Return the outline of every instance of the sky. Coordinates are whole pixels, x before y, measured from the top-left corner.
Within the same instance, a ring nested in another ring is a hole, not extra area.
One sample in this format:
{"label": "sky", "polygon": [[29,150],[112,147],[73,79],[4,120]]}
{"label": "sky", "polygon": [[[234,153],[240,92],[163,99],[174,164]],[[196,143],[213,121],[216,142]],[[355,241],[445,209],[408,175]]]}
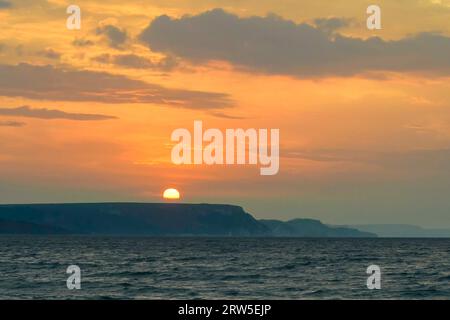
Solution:
{"label": "sky", "polygon": [[[170,187],[179,189],[183,202],[237,204],[257,218],[288,219],[306,217],[332,224],[405,223],[431,227],[450,227],[450,0],[329,1],[279,0],[132,0],[126,1],[0,0],[0,203],[131,201],[160,202],[163,190]],[[193,129],[194,120],[202,120],[204,128],[275,128],[280,130],[280,171],[274,176],[261,176],[258,166],[176,165],[171,162],[171,131],[180,128]],[[382,30],[368,30],[366,26],[366,7],[375,3],[381,7]],[[72,3],[81,8],[81,30],[66,29],[67,8]]]}

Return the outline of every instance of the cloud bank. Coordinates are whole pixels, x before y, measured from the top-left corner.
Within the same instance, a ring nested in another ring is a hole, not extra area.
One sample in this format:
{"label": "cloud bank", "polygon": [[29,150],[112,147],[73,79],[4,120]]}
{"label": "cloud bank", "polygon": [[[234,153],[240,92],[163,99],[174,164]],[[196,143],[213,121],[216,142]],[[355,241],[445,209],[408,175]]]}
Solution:
{"label": "cloud bank", "polygon": [[117,54],[119,55],[102,54],[91,59],[94,61],[106,64],[111,64],[127,68],[142,69],[151,69],[163,71],[170,71],[177,65],[177,61],[172,57],[168,56],[159,61],[155,62],[148,58],[133,54]]}
{"label": "cloud bank", "polygon": [[17,65],[0,65],[0,96],[19,97],[38,100],[59,101],[86,101],[108,103],[146,103],[166,105],[174,107],[197,109],[219,109],[232,106],[233,102],[227,94],[210,92],[188,90],[167,88],[162,86],[128,78],[122,75],[115,75],[103,72],[97,72],[85,70],[63,70],[49,65],[41,66],[25,64]]}
{"label": "cloud bank", "polygon": [[263,17],[240,17],[218,9],[191,16],[184,16],[178,19],[172,18],[165,15],[157,17],[139,36],[140,40],[150,47],[152,51],[170,54],[187,59],[194,63],[205,63],[209,61],[220,60],[229,62],[246,70],[271,74],[284,74],[298,77],[349,76],[377,71],[432,73],[439,75],[450,76],[450,38],[440,34],[424,33],[393,41],[388,41],[375,37],[367,39],[353,38],[330,32],[346,25],[344,20],[317,20],[315,26],[304,23],[298,24],[274,15]]}
{"label": "cloud bank", "polygon": [[28,106],[22,106],[15,108],[0,108],[0,115],[9,116],[16,116],[33,118],[46,119],[62,119],[73,120],[86,121],[101,120],[118,119],[114,116],[95,114],[70,113],[59,110],[42,108],[31,108]]}
{"label": "cloud bank", "polygon": [[12,6],[11,2],[2,0],[0,0],[0,10],[2,9],[6,9],[12,7]]}

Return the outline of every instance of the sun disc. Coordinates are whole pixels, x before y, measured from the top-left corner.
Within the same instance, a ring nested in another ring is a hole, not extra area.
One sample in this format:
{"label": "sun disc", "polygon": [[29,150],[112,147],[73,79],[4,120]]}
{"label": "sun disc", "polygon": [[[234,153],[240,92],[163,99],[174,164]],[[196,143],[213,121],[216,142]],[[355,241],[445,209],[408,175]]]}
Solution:
{"label": "sun disc", "polygon": [[173,188],[168,188],[170,189],[166,189],[163,194],[163,198],[166,199],[171,200],[175,200],[180,199],[180,195],[179,191]]}

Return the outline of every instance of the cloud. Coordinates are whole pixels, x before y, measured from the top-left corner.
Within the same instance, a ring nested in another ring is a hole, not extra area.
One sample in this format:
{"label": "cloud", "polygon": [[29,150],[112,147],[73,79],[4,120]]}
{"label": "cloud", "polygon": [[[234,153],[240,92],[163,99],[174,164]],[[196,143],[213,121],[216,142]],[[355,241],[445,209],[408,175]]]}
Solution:
{"label": "cloud", "polygon": [[2,9],[6,9],[12,7],[12,6],[11,2],[7,1],[0,0],[0,10]]}
{"label": "cloud", "polygon": [[85,47],[94,45],[94,42],[88,39],[76,38],[72,43],[73,46],[80,47]]}
{"label": "cloud", "polygon": [[330,18],[318,18],[314,20],[314,23],[317,29],[321,30],[327,34],[331,34],[336,31],[342,28],[349,26],[351,22],[351,19],[342,18],[336,17],[332,17]]}
{"label": "cloud", "polygon": [[6,127],[21,127],[25,125],[25,123],[16,121],[0,121],[0,128],[1,126]]}
{"label": "cloud", "polygon": [[102,54],[91,59],[94,61],[107,64],[113,64],[119,66],[128,68],[143,69],[154,69],[164,71],[170,71],[178,64],[175,58],[168,56],[159,61],[155,62],[147,58],[133,54],[122,54],[118,55]]}
{"label": "cloud", "polygon": [[282,148],[282,157],[289,158],[305,160],[331,162],[365,161],[374,155],[365,151],[355,150],[329,149],[317,149],[309,150],[311,149],[291,148]]}
{"label": "cloud", "polygon": [[111,55],[109,54],[101,54],[96,56],[92,58],[91,57],[91,61],[98,62],[104,64],[109,64],[111,60]]}
{"label": "cloud", "polygon": [[127,39],[127,34],[125,30],[121,30],[121,29],[113,25],[106,25],[99,27],[95,30],[97,35],[102,35],[106,36],[110,46],[117,49],[120,49]]}
{"label": "cloud", "polygon": [[31,108],[28,106],[22,106],[15,108],[0,108],[0,115],[7,116],[17,116],[34,118],[45,119],[64,119],[71,120],[88,121],[101,120],[118,119],[114,116],[95,114],[69,113],[60,110],[41,108]]}
{"label": "cloud", "polygon": [[210,114],[215,117],[220,118],[232,120],[240,120],[247,119],[246,117],[231,115],[226,113],[220,112],[211,112]]}
{"label": "cloud", "polygon": [[121,75],[115,75],[103,72],[98,72],[83,70],[68,70],[56,68],[50,65],[42,66],[26,64],[22,63],[18,65],[0,65],[0,96],[21,97],[37,100],[60,101],[85,101],[109,103],[151,103],[183,108],[200,109],[217,109],[231,107],[233,103],[228,94],[188,90],[167,88],[157,84],[153,84],[138,80],[134,80]]}
{"label": "cloud", "polygon": [[46,58],[54,60],[59,60],[60,56],[61,58],[61,53],[58,52],[51,48],[48,48],[46,49],[39,52],[38,51],[38,55],[39,55]]}
{"label": "cloud", "polygon": [[366,150],[344,149],[313,149],[307,150],[299,148],[281,148],[282,156],[287,158],[316,161],[321,162],[344,162],[365,163],[391,169],[396,172],[416,173],[436,171],[441,173],[446,172],[450,172],[450,149],[422,149],[398,151],[380,151]]}
{"label": "cloud", "polygon": [[156,17],[138,37],[154,51],[185,58],[193,63],[205,63],[216,60],[227,61],[245,70],[273,74],[284,74],[298,77],[347,76],[369,72],[380,71],[434,73],[440,75],[450,75],[450,38],[437,33],[424,33],[393,41],[386,41],[377,37],[365,39],[348,37],[334,33],[332,37],[328,32],[344,24],[339,20],[318,20],[318,26],[303,23],[299,24],[275,15],[269,15],[265,17],[240,17],[218,9],[191,16],[184,16],[178,19],[172,18],[165,15]]}

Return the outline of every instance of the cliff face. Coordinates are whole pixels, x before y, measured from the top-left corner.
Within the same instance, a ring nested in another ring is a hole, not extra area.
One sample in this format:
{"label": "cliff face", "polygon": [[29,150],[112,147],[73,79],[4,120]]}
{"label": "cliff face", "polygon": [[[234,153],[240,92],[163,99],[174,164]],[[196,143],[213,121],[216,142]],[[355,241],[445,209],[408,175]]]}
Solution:
{"label": "cliff face", "polygon": [[41,204],[19,205],[0,205],[0,233],[49,234],[60,233],[83,234],[116,235],[190,236],[280,236],[303,237],[369,237],[375,235],[348,228],[334,228],[327,226],[316,220],[304,219],[298,219],[285,222],[274,220],[257,220],[238,206],[228,205],[196,204],[154,203],[93,203],[91,204]]}
{"label": "cliff face", "polygon": [[264,235],[269,232],[268,228],[261,224],[250,215],[245,212],[241,207],[228,205],[192,204],[127,203],[96,203],[92,204],[44,204],[22,205],[0,205],[0,219],[19,222],[24,222],[42,225],[54,228],[67,229],[70,233],[79,234],[155,235],[209,235],[232,236],[249,236]]}
{"label": "cliff face", "polygon": [[328,226],[317,220],[309,219],[295,219],[286,222],[275,220],[260,220],[260,222],[269,228],[273,236],[288,237],[376,237],[375,234],[368,232],[363,232],[353,228],[339,227],[334,227]]}

